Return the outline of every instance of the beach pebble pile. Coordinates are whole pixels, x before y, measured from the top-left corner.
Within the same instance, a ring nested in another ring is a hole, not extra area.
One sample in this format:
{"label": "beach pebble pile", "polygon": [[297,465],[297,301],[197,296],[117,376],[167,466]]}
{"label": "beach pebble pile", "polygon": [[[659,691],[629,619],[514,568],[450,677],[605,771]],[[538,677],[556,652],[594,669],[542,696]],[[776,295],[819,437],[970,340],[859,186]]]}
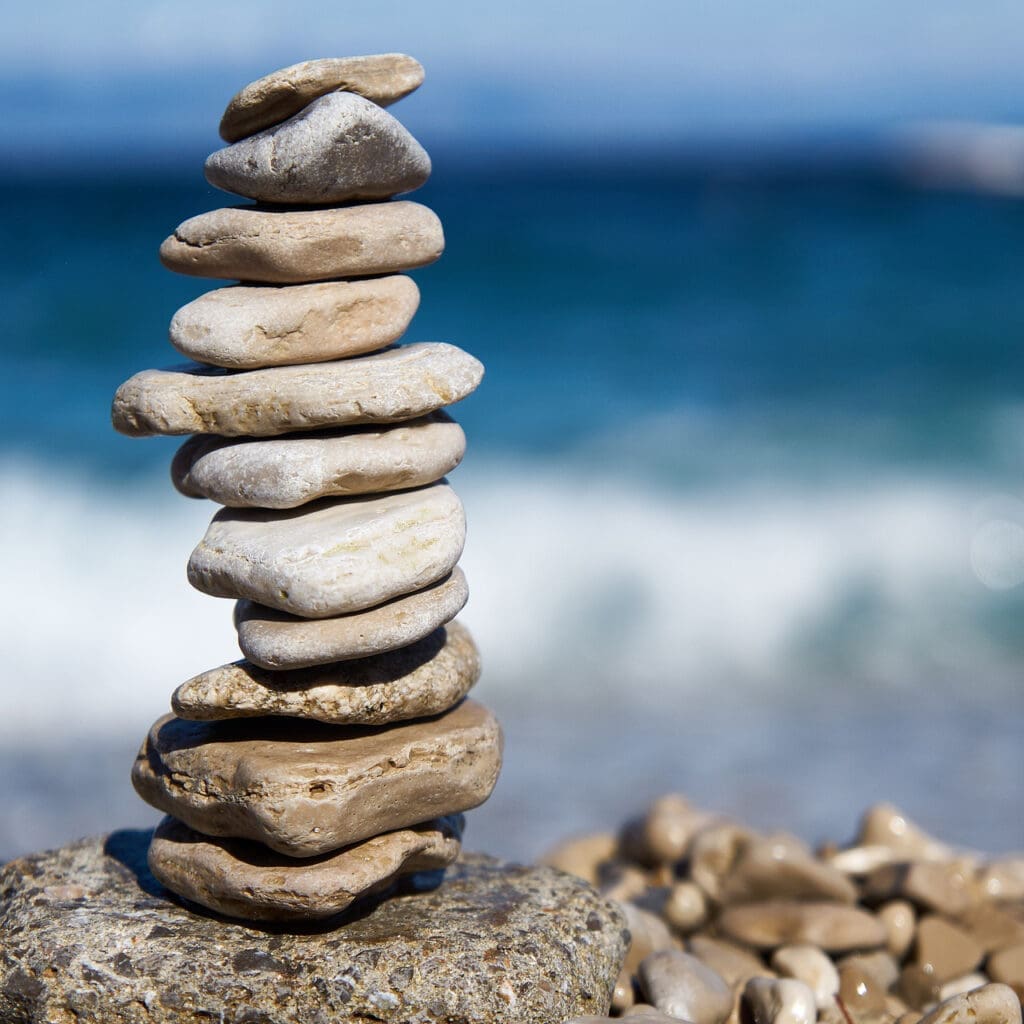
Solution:
{"label": "beach pebble pile", "polygon": [[[652,1024],[683,1020],[697,1024],[1019,1024],[1024,993],[1024,856],[989,857],[952,847],[931,836],[891,805],[877,805],[865,813],[854,841],[844,846],[829,844],[815,851],[789,833],[764,834],[696,807],[679,795],[662,797],[618,833],[587,836],[565,842],[547,854],[545,862],[585,879],[622,906],[632,941],[614,992],[612,1014]],[[610,1020],[603,1017],[580,1017],[573,1024]]]}
{"label": "beach pebble pile", "polygon": [[173,458],[172,479],[181,493],[223,504],[188,561],[188,580],[202,592],[234,600],[238,641],[244,659],[203,672],[174,691],[171,714],[154,724],[133,766],[132,781],[143,799],[167,814],[149,848],[149,867],[162,884],[182,897],[232,917],[268,921],[327,918],[408,873],[443,869],[459,855],[464,812],[487,799],[500,772],[502,739],[492,713],[466,696],[481,672],[478,653],[469,632],[454,620],[469,596],[458,563],[466,534],[462,504],[444,479],[465,453],[465,435],[443,409],[475,391],[484,370],[476,359],[453,345],[430,342],[396,346],[418,308],[419,291],[404,271],[436,261],[445,246],[440,221],[427,207],[390,198],[425,183],[431,159],[386,107],[420,86],[423,68],[407,55],[311,60],[246,85],[229,103],[220,125],[226,145],[205,162],[209,182],[258,203],[216,210],[186,220],[161,246],[161,260],[174,272],[241,282],[207,292],[172,316],[169,342],[192,363],[176,369],[141,371],[118,388],[112,405],[113,426],[125,435],[190,435]]}

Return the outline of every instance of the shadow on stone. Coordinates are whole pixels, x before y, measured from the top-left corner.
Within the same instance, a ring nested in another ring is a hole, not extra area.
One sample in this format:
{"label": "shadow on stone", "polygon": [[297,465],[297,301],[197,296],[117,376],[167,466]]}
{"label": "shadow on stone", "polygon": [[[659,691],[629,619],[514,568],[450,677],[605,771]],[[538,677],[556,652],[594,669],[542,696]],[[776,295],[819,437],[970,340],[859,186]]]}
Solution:
{"label": "shadow on stone", "polygon": [[152,830],[131,829],[113,831],[107,838],[103,847],[104,854],[117,861],[133,874],[141,891],[154,898],[168,899],[170,895],[150,872],[147,863],[147,851],[153,834]]}

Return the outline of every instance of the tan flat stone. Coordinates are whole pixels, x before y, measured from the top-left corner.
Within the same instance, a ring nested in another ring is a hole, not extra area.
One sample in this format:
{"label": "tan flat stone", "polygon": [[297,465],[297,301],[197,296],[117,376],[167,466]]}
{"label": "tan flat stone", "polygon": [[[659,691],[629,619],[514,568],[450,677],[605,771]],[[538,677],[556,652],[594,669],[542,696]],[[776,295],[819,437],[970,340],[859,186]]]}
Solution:
{"label": "tan flat stone", "polygon": [[442,482],[420,489],[364,498],[328,499],[291,511],[223,509],[216,515],[188,561],[188,578],[194,587],[213,596],[246,599],[304,617],[327,618],[374,607],[399,596],[418,591],[450,574],[460,557],[465,538],[465,520],[461,503],[449,486]]}
{"label": "tan flat stone", "polygon": [[159,882],[179,896],[230,917],[263,921],[323,920],[342,912],[359,898],[386,889],[399,875],[446,868],[458,857],[464,820],[461,815],[455,815],[381,835],[312,860],[297,860],[277,854],[262,845],[244,840],[216,839],[198,833],[172,818],[165,818],[156,830],[148,851],[148,866]]}
{"label": "tan flat stone", "polygon": [[112,422],[116,430],[129,436],[201,434],[266,437],[290,432],[356,424],[397,422],[417,418],[465,398],[475,390],[483,376],[482,364],[459,348],[443,343],[419,343],[349,360],[230,373],[197,366],[183,370],[146,370],[135,375],[119,387],[112,402]]}
{"label": "tan flat stone", "polygon": [[243,660],[199,674],[177,688],[170,701],[177,716],[193,720],[213,720],[278,715],[341,725],[379,725],[442,713],[460,701],[480,677],[479,654],[468,631],[458,623],[453,623],[400,650],[334,664],[298,670],[268,671]]}
{"label": "tan flat stone", "polygon": [[779,901],[758,903],[729,907],[720,916],[718,923],[723,934],[736,941],[761,949],[773,949],[786,944],[810,944],[830,953],[836,953],[881,947],[886,941],[885,927],[874,916],[860,909],[841,904]]}
{"label": "tan flat stone", "polygon": [[219,126],[219,134],[226,142],[233,142],[287,119],[320,96],[335,90],[355,93],[383,107],[390,105],[413,91],[423,83],[424,75],[422,65],[412,57],[398,53],[309,60],[278,70],[246,85],[228,103]]}
{"label": "tan flat stone", "polygon": [[482,803],[490,794],[500,770],[502,743],[500,728],[488,710],[470,699],[441,716],[378,728],[325,726],[320,723],[271,718],[209,723],[187,721],[167,715],[154,724],[136,759],[131,778],[139,795],[151,805],[207,835],[251,839],[289,857],[312,857],[433,818],[465,811]]}
{"label": "tan flat stone", "polygon": [[989,957],[986,966],[987,973],[993,981],[1009,985],[1020,996],[1024,995],[1024,944],[1003,948]]}
{"label": "tan flat stone", "polygon": [[909,819],[902,811],[890,804],[882,803],[873,806],[866,811],[862,819],[857,838],[857,844],[863,846],[882,846],[888,848],[904,860],[946,860],[955,855],[951,847],[931,836]]}
{"label": "tan flat stone", "polygon": [[464,574],[457,566],[449,576],[432,585],[365,611],[324,619],[305,619],[247,601],[238,602],[234,611],[240,649],[249,661],[262,668],[274,670],[299,669],[378,654],[412,644],[449,622],[465,607],[469,592]]}
{"label": "tan flat stone", "polygon": [[957,995],[943,1002],[922,1018],[921,1024],[1021,1024],[1022,1017],[1020,1000],[1011,988],[1001,984],[989,984],[964,994]]}
{"label": "tan flat stone", "polygon": [[240,285],[211,290],[179,309],[171,320],[168,339],[177,350],[190,359],[232,369],[248,369],[332,360],[371,352],[386,347],[404,334],[419,305],[419,291],[414,281],[406,275],[391,275],[377,278],[323,282],[283,287]]}
{"label": "tan flat stone", "polygon": [[440,479],[459,464],[465,451],[465,435],[457,423],[440,411],[429,416],[384,427],[352,427],[265,439],[230,439],[215,435],[196,435],[184,443],[175,456],[170,471],[176,489],[189,497],[204,497],[230,507],[293,508],[324,497],[373,494],[422,486]]}
{"label": "tan flat stone", "polygon": [[291,204],[321,204],[385,198],[414,190],[426,182],[431,172],[431,161],[425,150],[400,122],[381,107],[356,94],[336,91],[320,96],[290,118],[212,153],[205,162],[205,178],[215,187],[263,202]]}
{"label": "tan flat stone", "polygon": [[984,956],[984,949],[971,934],[939,916],[929,914],[918,923],[915,946],[914,962],[941,984],[970,973],[978,967]]}
{"label": "tan flat stone", "polygon": [[439,258],[444,248],[443,231],[438,217],[428,208],[408,200],[305,210],[262,208],[257,206],[220,208],[186,220],[160,246],[160,259],[169,270],[193,276],[284,284],[392,273],[430,264]]}

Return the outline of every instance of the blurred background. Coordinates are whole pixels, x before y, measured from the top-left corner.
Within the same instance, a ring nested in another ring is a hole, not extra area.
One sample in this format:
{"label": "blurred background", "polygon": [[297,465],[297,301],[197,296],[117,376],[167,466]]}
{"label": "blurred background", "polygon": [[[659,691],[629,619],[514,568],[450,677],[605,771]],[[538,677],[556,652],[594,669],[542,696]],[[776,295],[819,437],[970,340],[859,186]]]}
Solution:
{"label": "blurred background", "polygon": [[0,41],[0,95],[6,124],[0,176],[0,270],[5,358],[0,489],[4,670],[0,679],[0,860],[91,832],[156,821],[127,781],[134,750],[178,683],[237,655],[229,605],[190,590],[183,569],[214,508],[176,495],[166,473],[176,440],[119,438],[108,425],[109,398],[127,375],[178,359],[165,340],[171,314],[214,283],[176,277],[159,267],[156,248],[182,219],[233,201],[205,184],[201,171],[225,103],[247,81],[303,58],[409,51],[427,66],[427,84],[393,110],[434,156],[434,179],[416,196],[443,217],[449,248],[439,264],[415,274],[424,298],[408,339],[454,341],[486,362],[484,387],[455,411],[471,442],[454,480],[471,523],[464,564],[474,593],[465,614],[486,659],[478,696],[497,710],[507,729],[506,768],[492,801],[470,818],[469,845],[523,859],[569,832],[606,827],[663,790],[813,839],[846,837],[865,804],[885,797],[952,841],[998,851],[1023,846],[1024,633],[1024,128],[1024,9],[1016,2],[777,0],[373,3],[354,5],[53,0],[9,9]]}

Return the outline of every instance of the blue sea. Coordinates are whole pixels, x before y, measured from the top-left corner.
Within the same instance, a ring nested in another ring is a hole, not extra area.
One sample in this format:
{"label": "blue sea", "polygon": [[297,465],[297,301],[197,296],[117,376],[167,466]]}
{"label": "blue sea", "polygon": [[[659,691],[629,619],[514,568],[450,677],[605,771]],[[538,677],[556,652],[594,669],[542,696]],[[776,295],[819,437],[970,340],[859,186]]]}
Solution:
{"label": "blue sea", "polygon": [[[812,840],[847,837],[866,804],[886,798],[953,842],[988,849],[1024,848],[1024,689],[1024,204],[1012,198],[921,188],[872,164],[817,168],[708,164],[664,158],[592,171],[583,160],[526,160],[503,169],[437,159],[433,181],[416,196],[440,213],[448,241],[442,261],[415,274],[424,296],[408,340],[449,340],[481,358],[488,370],[480,391],[453,410],[471,441],[465,462],[452,476],[471,524],[464,563],[473,594],[463,618],[477,636],[486,667],[477,695],[496,709],[507,730],[506,769],[491,802],[470,816],[470,846],[529,859],[568,832],[611,827],[646,800],[670,789],[764,827],[787,827]],[[226,202],[193,171],[110,168],[78,181],[58,173],[7,179],[0,193],[0,274],[6,359],[0,461],[5,669],[0,681],[0,859],[92,832],[155,821],[127,783],[134,749],[178,682],[237,655],[228,603],[191,592],[183,569],[214,508],[178,496],[167,477],[175,440],[119,438],[108,423],[114,388],[134,371],[178,361],[165,336],[173,311],[215,283],[170,275],[155,258],[159,243],[183,219]]]}

